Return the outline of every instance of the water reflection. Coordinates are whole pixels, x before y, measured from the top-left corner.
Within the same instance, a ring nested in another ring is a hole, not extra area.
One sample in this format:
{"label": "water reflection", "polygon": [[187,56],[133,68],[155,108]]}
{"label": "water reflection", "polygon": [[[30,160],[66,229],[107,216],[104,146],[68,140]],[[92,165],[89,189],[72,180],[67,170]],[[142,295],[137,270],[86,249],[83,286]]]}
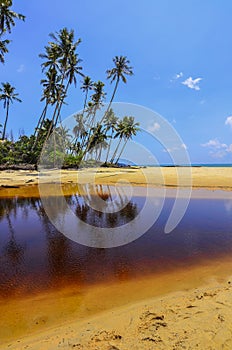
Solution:
{"label": "water reflection", "polygon": [[[232,240],[231,217],[228,213],[229,204],[225,205],[225,200],[192,200],[188,210],[181,224],[169,236],[163,233],[165,223],[173,203],[173,199],[166,199],[165,206],[159,219],[155,224],[145,235],[128,245],[110,249],[97,249],[80,245],[70,240],[55,229],[44,212],[40,199],[36,198],[19,198],[7,199],[1,198],[0,203],[0,225],[1,229],[0,242],[0,295],[7,297],[12,294],[31,293],[58,287],[73,283],[81,286],[108,280],[124,280],[148,273],[156,273],[199,262],[203,259],[212,259],[216,256],[232,253]],[[144,197],[122,198],[117,201],[122,210],[112,213],[99,212],[87,205],[84,197],[80,194],[83,188],[79,192],[65,198],[67,202],[73,211],[82,221],[101,227],[116,227],[128,222],[136,216],[144,204]],[[100,186],[95,189],[104,202],[114,201],[114,194],[109,188]],[[92,196],[93,191],[88,188],[88,204],[95,200]],[[55,215],[60,216],[52,200]]]}

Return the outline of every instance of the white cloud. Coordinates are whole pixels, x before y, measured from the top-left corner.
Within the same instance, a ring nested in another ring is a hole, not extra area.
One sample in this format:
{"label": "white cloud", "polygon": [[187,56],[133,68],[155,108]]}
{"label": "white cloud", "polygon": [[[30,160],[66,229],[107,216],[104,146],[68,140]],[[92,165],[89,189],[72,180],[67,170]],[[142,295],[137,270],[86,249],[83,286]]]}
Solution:
{"label": "white cloud", "polygon": [[175,74],[171,80],[170,81],[171,83],[183,77],[184,73],[183,75],[183,72],[181,72],[176,74]]}
{"label": "white cloud", "polygon": [[216,138],[217,139],[213,139],[209,140],[207,143],[200,145],[203,147],[211,148],[209,154],[214,158],[222,158],[229,154],[232,154],[232,144],[228,145],[224,143],[222,143]]}
{"label": "white cloud", "polygon": [[191,77],[188,78],[184,81],[181,83],[191,89],[198,90],[200,90],[199,83],[202,79],[203,78],[198,78],[194,79]]}
{"label": "white cloud", "polygon": [[156,122],[154,122],[153,125],[150,126],[146,129],[150,132],[154,132],[159,130],[160,128],[160,124]]}
{"label": "white cloud", "polygon": [[227,118],[225,122],[225,125],[230,125],[228,126],[232,127],[232,116],[231,116],[227,117]]}
{"label": "white cloud", "polygon": [[206,143],[201,145],[204,147],[209,147],[218,149],[225,148],[225,150],[228,146],[226,144],[222,143],[220,143],[218,139],[212,139],[210,140]]}
{"label": "white cloud", "polygon": [[181,73],[177,73],[174,78],[177,79],[181,78],[182,76],[183,78],[183,72],[179,72]]}
{"label": "white cloud", "polygon": [[187,146],[183,143],[179,146],[175,146],[171,148],[169,148],[163,149],[163,152],[168,153],[172,153],[177,151],[181,151],[179,150],[183,149],[187,150]]}
{"label": "white cloud", "polygon": [[26,65],[22,64],[18,67],[17,72],[20,73],[21,73],[25,71],[25,66]]}

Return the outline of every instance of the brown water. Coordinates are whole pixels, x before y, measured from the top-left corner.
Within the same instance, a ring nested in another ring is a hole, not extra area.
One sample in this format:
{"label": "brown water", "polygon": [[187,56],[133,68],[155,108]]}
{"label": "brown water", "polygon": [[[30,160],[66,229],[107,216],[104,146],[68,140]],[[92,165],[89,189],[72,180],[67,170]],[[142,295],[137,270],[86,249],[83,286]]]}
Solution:
{"label": "brown water", "polygon": [[[133,299],[131,291],[138,297],[152,276],[154,283],[147,284],[147,291],[144,296],[151,296],[158,293],[162,288],[171,291],[170,285],[177,281],[182,289],[181,279],[186,277],[184,272],[196,269],[202,266],[215,266],[215,272],[223,259],[232,262],[232,200],[222,200],[192,199],[188,209],[183,219],[176,229],[169,235],[164,234],[164,227],[173,204],[173,198],[167,198],[160,217],[150,230],[137,240],[124,246],[110,249],[100,249],[83,246],[70,240],[56,230],[47,217],[39,198],[0,198],[0,307],[2,316],[0,338],[5,339],[20,336],[37,329],[38,325],[46,326],[52,324],[55,319],[60,321],[68,318],[70,314],[83,316],[87,311],[94,312],[110,307],[119,305],[122,297],[125,303]],[[83,220],[100,227],[113,227],[122,225],[134,218],[142,208],[144,203],[144,197],[133,197],[129,203],[120,212],[112,214],[100,214],[85,205],[82,197],[78,194],[66,197],[68,203],[74,212]],[[27,310],[28,306],[32,308],[29,316]],[[178,271],[182,273],[172,279],[170,276],[176,276]],[[48,316],[52,309],[54,317]],[[96,294],[90,298],[91,290]],[[68,295],[69,302],[65,303]],[[113,292],[113,298],[109,299]],[[107,195],[105,200],[110,199]]]}

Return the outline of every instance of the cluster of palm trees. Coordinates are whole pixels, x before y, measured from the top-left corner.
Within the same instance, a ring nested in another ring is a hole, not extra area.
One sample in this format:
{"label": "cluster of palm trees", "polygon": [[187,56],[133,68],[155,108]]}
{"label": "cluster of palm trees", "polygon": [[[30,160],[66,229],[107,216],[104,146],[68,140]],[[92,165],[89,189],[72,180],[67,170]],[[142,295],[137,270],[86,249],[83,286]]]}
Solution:
{"label": "cluster of palm trees", "polygon": [[[101,81],[94,82],[91,78],[83,73],[82,62],[77,51],[81,39],[75,39],[74,30],[63,29],[50,35],[50,40],[43,53],[39,55],[42,60],[42,71],[45,76],[41,81],[43,90],[41,100],[44,104],[43,109],[36,125],[34,134],[29,137],[23,136],[16,142],[22,142],[22,149],[26,150],[27,157],[23,157],[27,162],[36,163],[43,147],[53,134],[53,147],[50,151],[49,157],[53,159],[53,165],[56,166],[56,162],[59,157],[59,146],[65,147],[66,159],[70,163],[77,165],[84,161],[91,159],[102,161],[102,151],[105,150],[105,164],[118,162],[127,143],[139,130],[138,125],[132,116],[125,116],[120,121],[113,111],[112,106],[120,81],[127,83],[126,77],[133,75],[129,60],[124,56],[115,56],[113,60],[114,66],[106,71],[107,77],[114,86],[109,103],[103,108],[106,97],[105,84]],[[71,133],[62,126],[62,108],[65,103],[71,85],[77,86],[78,77],[82,78],[80,88],[84,95],[82,113],[75,115],[75,125]],[[0,48],[4,46],[4,40],[1,39],[5,32],[11,33],[11,27],[15,25],[14,19],[26,19],[23,15],[11,11],[12,1],[5,1],[0,4]],[[9,82],[1,84],[0,93],[0,101],[3,101],[3,107],[5,111],[5,119],[1,134],[1,139],[7,141],[6,133],[10,104],[15,101],[22,102]],[[0,49],[0,59],[3,63],[6,51]],[[114,138],[119,140],[112,154],[111,150]],[[11,148],[14,154],[15,145],[11,144]],[[4,162],[5,157],[0,158],[0,162]],[[0,147],[4,147],[2,142]]]}

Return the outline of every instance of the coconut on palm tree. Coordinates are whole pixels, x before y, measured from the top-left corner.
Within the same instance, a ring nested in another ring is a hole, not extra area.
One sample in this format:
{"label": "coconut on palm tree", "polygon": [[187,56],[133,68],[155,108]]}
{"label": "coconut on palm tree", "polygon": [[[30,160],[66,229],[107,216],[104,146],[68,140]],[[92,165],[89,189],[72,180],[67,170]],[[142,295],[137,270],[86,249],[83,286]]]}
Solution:
{"label": "coconut on palm tree", "polygon": [[9,112],[10,103],[11,103],[15,102],[13,101],[22,102],[18,97],[19,93],[15,93],[15,87],[11,86],[10,83],[6,82],[7,83],[2,83],[2,88],[0,88],[0,100],[3,100],[3,105],[5,110],[6,108],[6,113],[4,125],[2,135],[2,140],[6,139],[5,138],[7,122],[8,122]]}

